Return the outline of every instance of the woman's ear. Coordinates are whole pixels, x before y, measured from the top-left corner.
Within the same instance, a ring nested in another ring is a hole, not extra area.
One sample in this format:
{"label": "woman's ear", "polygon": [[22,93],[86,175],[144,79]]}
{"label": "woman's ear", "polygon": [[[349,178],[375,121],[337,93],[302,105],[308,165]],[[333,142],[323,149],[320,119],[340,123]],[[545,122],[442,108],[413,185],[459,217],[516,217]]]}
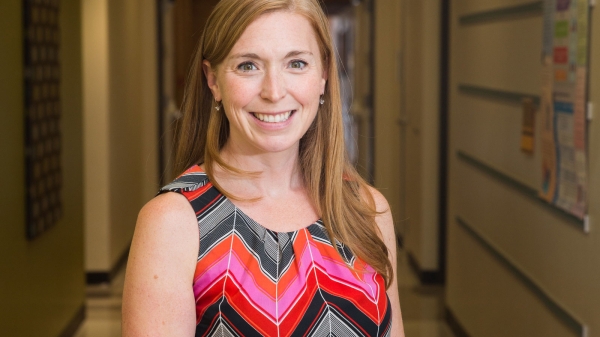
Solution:
{"label": "woman's ear", "polygon": [[216,101],[220,101],[222,100],[220,90],[218,85],[217,76],[215,69],[212,68],[210,62],[206,60],[204,60],[202,64],[203,71],[207,80],[208,85]]}

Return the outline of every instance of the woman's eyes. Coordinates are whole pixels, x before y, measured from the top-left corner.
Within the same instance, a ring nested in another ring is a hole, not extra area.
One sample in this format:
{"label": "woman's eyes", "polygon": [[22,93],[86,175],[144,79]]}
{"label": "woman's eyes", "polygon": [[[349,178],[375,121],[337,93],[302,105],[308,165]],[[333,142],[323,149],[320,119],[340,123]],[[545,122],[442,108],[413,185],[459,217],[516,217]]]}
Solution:
{"label": "woman's eyes", "polygon": [[299,60],[295,60],[290,62],[290,68],[297,69],[303,69],[307,66],[307,62]]}
{"label": "woman's eyes", "polygon": [[257,70],[257,68],[253,63],[249,62],[244,62],[238,66],[238,69],[245,72],[255,70]]}
{"label": "woman's eyes", "polygon": [[[250,62],[245,62],[239,65],[238,65],[237,69],[243,72],[247,72],[251,71],[258,70],[258,69],[254,63]],[[304,69],[308,64],[307,62],[300,60],[294,60],[289,63],[289,68],[300,70]]]}

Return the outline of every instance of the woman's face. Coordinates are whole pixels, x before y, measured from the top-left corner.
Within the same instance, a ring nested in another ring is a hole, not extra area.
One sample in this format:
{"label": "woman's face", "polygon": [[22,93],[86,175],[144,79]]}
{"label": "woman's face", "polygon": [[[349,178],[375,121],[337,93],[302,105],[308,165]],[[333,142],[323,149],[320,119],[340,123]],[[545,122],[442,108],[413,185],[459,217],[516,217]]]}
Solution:
{"label": "woman's face", "polygon": [[320,52],[315,33],[309,21],[301,15],[280,11],[262,15],[248,26],[224,61],[215,69],[205,60],[204,69],[209,86],[216,100],[222,102],[224,112],[230,122],[230,137],[226,146],[234,146],[248,154],[270,152],[278,152],[297,148],[300,140],[315,118],[319,105],[320,95],[324,93],[327,74],[321,60]]}

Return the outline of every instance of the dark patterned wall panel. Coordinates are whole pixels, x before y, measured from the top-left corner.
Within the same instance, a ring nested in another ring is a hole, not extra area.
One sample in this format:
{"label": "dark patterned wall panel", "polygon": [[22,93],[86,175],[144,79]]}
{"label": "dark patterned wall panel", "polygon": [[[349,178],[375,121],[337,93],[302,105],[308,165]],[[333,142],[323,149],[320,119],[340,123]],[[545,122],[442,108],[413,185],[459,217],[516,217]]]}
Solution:
{"label": "dark patterned wall panel", "polygon": [[26,232],[28,238],[33,239],[55,224],[61,216],[61,188],[62,184],[61,165],[61,136],[60,123],[61,119],[60,86],[60,70],[59,49],[60,45],[59,24],[59,0],[23,0],[24,32],[25,110],[26,200],[27,209]]}

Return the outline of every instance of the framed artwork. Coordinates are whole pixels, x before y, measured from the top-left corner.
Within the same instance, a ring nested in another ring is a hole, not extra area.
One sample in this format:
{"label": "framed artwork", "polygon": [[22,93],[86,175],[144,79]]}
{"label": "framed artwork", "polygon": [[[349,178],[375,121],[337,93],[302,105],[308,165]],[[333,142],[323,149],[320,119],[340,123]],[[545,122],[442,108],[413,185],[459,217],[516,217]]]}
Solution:
{"label": "framed artwork", "polygon": [[60,43],[59,20],[59,0],[23,0],[24,44],[24,97],[26,190],[26,234],[28,239],[33,239],[57,223],[62,214],[61,189],[62,185],[61,162],[61,135],[60,66],[59,53]]}

